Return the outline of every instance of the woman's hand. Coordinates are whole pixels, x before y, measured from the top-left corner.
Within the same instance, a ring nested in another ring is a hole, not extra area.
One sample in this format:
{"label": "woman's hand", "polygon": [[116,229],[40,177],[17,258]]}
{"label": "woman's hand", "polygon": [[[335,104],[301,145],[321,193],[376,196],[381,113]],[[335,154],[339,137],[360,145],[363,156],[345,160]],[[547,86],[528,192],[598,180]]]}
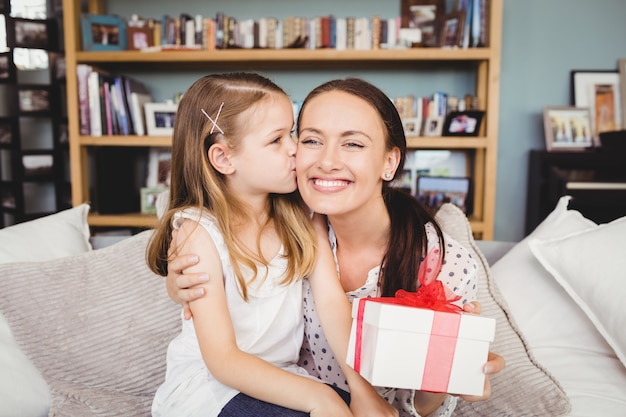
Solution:
{"label": "woman's hand", "polygon": [[[489,399],[491,395],[490,375],[496,374],[504,369],[506,365],[503,357],[490,351],[488,355],[488,360],[483,367],[483,371],[486,375],[483,393],[481,396],[477,396],[463,395],[459,397],[464,400],[470,402],[480,401]],[[463,306],[464,312],[479,315],[481,312],[481,304],[475,301]]]}
{"label": "woman's hand", "polygon": [[195,300],[204,296],[204,288],[193,288],[208,281],[208,275],[205,273],[184,273],[185,270],[198,263],[199,259],[197,255],[179,255],[172,257],[173,250],[176,246],[176,241],[177,233],[175,230],[172,235],[172,239],[169,252],[170,258],[168,265],[168,274],[166,278],[166,287],[168,294],[172,300],[183,306],[185,319],[190,319],[192,316],[189,306],[189,302]]}

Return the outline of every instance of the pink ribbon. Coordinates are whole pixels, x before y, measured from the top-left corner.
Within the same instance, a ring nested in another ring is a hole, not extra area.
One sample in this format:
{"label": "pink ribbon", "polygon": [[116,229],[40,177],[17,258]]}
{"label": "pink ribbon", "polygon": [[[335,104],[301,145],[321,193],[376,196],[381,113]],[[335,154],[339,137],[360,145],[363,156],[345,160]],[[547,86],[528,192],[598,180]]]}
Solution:
{"label": "pink ribbon", "polygon": [[[444,286],[442,282],[436,279],[441,270],[441,265],[438,248],[434,248],[428,254],[420,266],[418,273],[418,279],[420,286],[415,293],[403,290],[399,290],[395,293],[395,297],[376,297],[360,299],[357,312],[356,323],[354,369],[359,373],[361,368],[362,331],[365,308],[367,302],[377,302],[385,304],[401,305],[434,310],[433,323],[427,353],[422,385],[430,391],[439,392],[446,392],[452,365],[460,323],[462,309],[453,303],[461,298]],[[458,313],[456,314],[442,314],[444,313]]]}

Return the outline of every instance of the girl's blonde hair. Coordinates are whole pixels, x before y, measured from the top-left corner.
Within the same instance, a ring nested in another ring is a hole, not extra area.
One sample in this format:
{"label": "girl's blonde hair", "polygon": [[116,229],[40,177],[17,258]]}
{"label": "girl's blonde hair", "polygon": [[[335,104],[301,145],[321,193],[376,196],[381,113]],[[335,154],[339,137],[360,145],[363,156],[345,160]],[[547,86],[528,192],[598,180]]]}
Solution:
{"label": "girl's blonde hair", "polygon": [[[284,91],[269,79],[254,73],[229,73],[204,76],[196,81],[184,95],[178,107],[174,125],[172,152],[171,183],[168,208],[163,215],[147,248],[147,262],[150,269],[157,274],[165,276],[168,272],[168,253],[173,229],[172,220],[175,213],[186,208],[206,209],[213,214],[224,237],[243,297],[247,300],[247,291],[241,265],[253,271],[253,277],[258,274],[258,264],[267,267],[269,262],[262,257],[259,246],[255,254],[244,247],[235,237],[235,222],[248,219],[246,203],[230,192],[226,184],[225,176],[213,168],[208,159],[208,149],[218,139],[236,151],[240,143],[246,120],[239,116],[246,110],[262,100],[275,95],[287,95]],[[270,194],[268,223],[272,221],[281,239],[288,265],[282,282],[286,284],[309,275],[315,264],[317,244],[306,207],[297,191],[289,194]],[[218,130],[203,113],[203,109],[214,120],[222,103],[224,103],[217,121]]]}

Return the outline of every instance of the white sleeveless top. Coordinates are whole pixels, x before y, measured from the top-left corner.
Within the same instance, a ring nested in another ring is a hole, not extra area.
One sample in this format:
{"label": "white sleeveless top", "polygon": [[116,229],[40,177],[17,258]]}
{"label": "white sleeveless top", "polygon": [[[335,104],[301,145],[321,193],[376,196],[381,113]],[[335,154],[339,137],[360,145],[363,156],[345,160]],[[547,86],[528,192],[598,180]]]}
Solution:
{"label": "white sleeveless top", "polygon": [[[302,293],[302,280],[288,285],[279,285],[288,264],[282,248],[275,258],[270,261],[268,277],[263,279],[264,269],[260,268],[259,278],[248,285],[248,301],[243,301],[223,237],[213,217],[207,213],[189,209],[176,213],[173,222],[174,229],[178,229],[185,218],[198,221],[213,239],[221,260],[228,307],[234,328],[238,348],[286,370],[302,375],[309,376],[305,370],[297,365],[304,332]],[[153,417],[174,416],[178,417],[193,416],[213,417],[219,414],[222,409],[239,391],[222,384],[211,375],[203,361],[192,320],[182,320],[182,331],[169,345],[167,355],[167,368],[165,381],[157,391],[152,407]]]}

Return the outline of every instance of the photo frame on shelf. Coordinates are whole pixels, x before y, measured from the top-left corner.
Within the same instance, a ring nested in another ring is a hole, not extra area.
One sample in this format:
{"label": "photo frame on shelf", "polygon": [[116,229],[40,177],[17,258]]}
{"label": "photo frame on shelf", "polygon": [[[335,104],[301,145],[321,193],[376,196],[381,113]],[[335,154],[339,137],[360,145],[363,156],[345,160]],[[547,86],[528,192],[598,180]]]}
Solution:
{"label": "photo frame on shelf", "polygon": [[39,153],[35,154],[22,154],[22,160],[23,174],[25,179],[35,179],[52,177],[54,173],[54,157],[52,153]]}
{"label": "photo frame on shelf", "polygon": [[156,187],[167,188],[170,186],[171,166],[171,148],[153,147],[149,149],[148,160],[148,170],[145,185],[146,188],[158,188]]}
{"label": "photo frame on shelf", "polygon": [[141,202],[140,209],[142,214],[157,214],[156,205],[159,194],[169,189],[166,187],[144,187],[140,189],[141,197]]}
{"label": "photo frame on shelf", "polygon": [[82,45],[83,50],[88,51],[122,51],[127,49],[126,21],[122,17],[111,15],[82,14],[81,19]]}
{"label": "photo frame on shelf", "polygon": [[484,111],[473,110],[468,111],[451,111],[446,117],[443,127],[442,136],[478,136],[481,127],[481,123],[484,115]]}
{"label": "photo frame on shelf", "polygon": [[544,107],[544,124],[546,147],[547,151],[582,151],[594,145],[591,123],[591,116],[589,108],[583,108],[567,106],[559,107]]}
{"label": "photo frame on shelf", "polygon": [[405,136],[409,137],[412,136],[420,136],[422,128],[422,119],[417,117],[413,118],[406,118],[402,119],[402,122],[404,130]]}
{"label": "photo frame on shelf", "polygon": [[470,189],[471,181],[469,177],[454,177],[432,176],[421,175],[417,177],[416,190],[416,198],[426,206],[436,210],[443,204],[449,202],[457,206],[466,214],[471,214],[472,210]]}
{"label": "photo frame on shelf", "polygon": [[431,20],[436,20],[445,13],[446,4],[445,0],[401,0],[400,8],[401,16],[401,28],[417,28],[419,23]]}
{"label": "photo frame on shelf", "polygon": [[18,137],[19,132],[18,129],[18,120],[15,118],[11,118],[7,117],[5,118],[0,118],[0,147],[7,148],[11,148],[15,147],[19,140]]}
{"label": "photo frame on shelf", "polygon": [[620,75],[618,71],[606,70],[573,70],[571,73],[571,86],[572,104],[576,107],[584,107],[589,108],[591,119],[591,124],[592,134],[595,144],[599,146],[598,135],[601,132],[619,130],[622,126],[622,103],[620,97],[621,92],[620,85]]}
{"label": "photo frame on shelf", "polygon": [[16,83],[16,76],[17,72],[16,67],[14,63],[12,50],[0,53],[0,84],[12,84]]}
{"label": "photo frame on shelf", "polygon": [[421,47],[438,47],[438,42],[439,38],[437,20],[429,20],[417,24],[418,29],[420,29],[421,33]]}
{"label": "photo frame on shelf", "polygon": [[149,136],[171,136],[173,132],[173,128],[178,105],[177,104],[168,102],[162,103],[156,103],[147,103],[144,105],[144,109],[146,121],[146,131]]}
{"label": "photo frame on shelf", "polygon": [[621,100],[622,120],[622,124],[621,128],[626,130],[626,58],[618,59],[618,68],[620,88]]}
{"label": "photo frame on shelf", "polygon": [[462,36],[465,23],[465,11],[456,11],[444,15],[441,19],[441,23],[439,25],[439,46],[443,48],[450,48],[459,46],[461,41]]}
{"label": "photo frame on shelf", "polygon": [[425,119],[423,130],[423,135],[425,136],[432,137],[441,136],[443,131],[444,117],[442,116],[430,116]]}
{"label": "photo frame on shelf", "polygon": [[145,26],[127,26],[126,30],[127,34],[127,50],[141,50],[150,47],[154,45],[154,31],[151,27]]}
{"label": "photo frame on shelf", "polygon": [[20,85],[18,88],[18,109],[20,113],[27,114],[47,114],[51,112],[51,103],[55,101],[52,100],[52,92],[50,87],[38,85]]}
{"label": "photo frame on shelf", "polygon": [[17,17],[6,17],[7,39],[7,46],[10,48],[18,48],[41,49],[49,51],[53,51],[58,49],[57,23],[55,19],[29,19]]}

